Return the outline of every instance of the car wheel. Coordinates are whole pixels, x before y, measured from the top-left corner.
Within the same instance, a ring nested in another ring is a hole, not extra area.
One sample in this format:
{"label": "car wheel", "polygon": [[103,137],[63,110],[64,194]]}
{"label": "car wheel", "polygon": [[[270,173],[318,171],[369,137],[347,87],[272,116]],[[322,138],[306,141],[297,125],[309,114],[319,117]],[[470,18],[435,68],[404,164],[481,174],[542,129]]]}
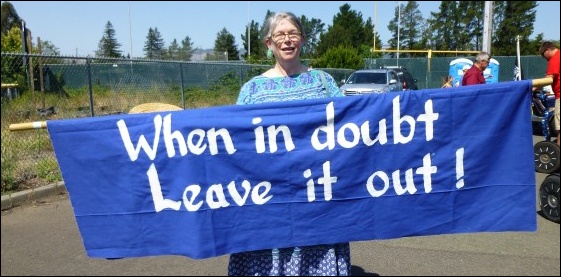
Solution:
{"label": "car wheel", "polygon": [[540,141],[534,145],[535,171],[548,174],[559,171],[560,163],[559,159],[560,155],[560,150],[559,146],[555,143],[550,141]]}
{"label": "car wheel", "polygon": [[560,208],[559,204],[560,190],[560,179],[559,175],[553,174],[546,177],[542,183],[539,190],[539,201],[541,210],[544,216],[548,219],[555,222],[560,222]]}

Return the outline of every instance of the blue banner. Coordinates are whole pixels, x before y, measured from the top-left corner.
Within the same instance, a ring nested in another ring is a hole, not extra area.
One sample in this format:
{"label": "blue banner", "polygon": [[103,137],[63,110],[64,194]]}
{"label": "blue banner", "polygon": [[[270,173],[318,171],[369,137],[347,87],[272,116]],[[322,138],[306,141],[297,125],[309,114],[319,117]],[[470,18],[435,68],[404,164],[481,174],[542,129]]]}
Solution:
{"label": "blue banner", "polygon": [[537,230],[536,195],[530,108],[531,81],[520,81],[444,89],[437,89],[239,106],[235,105],[188,110],[49,121],[47,126],[69,195],[88,256],[108,258],[166,255],[181,255],[198,259],[251,250],[343,242],[445,234]]}

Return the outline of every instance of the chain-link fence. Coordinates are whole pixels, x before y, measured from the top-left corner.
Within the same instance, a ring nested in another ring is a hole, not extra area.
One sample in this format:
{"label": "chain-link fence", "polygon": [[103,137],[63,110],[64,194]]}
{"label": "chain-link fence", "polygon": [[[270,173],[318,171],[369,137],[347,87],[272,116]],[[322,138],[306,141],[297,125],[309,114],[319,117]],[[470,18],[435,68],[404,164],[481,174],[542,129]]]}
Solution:
{"label": "chain-link fence", "polygon": [[[365,63],[367,68],[378,68],[384,66],[402,66],[408,69],[417,80],[419,89],[434,88],[441,88],[443,77],[446,78],[449,74],[450,62],[458,58],[466,58],[473,61],[475,56],[453,56],[455,57],[418,58],[382,59],[366,59]],[[548,62],[540,56],[521,56],[520,61],[524,79],[530,79],[543,78],[545,75],[545,70]],[[517,60],[515,56],[492,56],[499,64],[499,74],[498,78],[499,82],[512,81],[514,74],[514,68]]]}
{"label": "chain-link fence", "polygon": [[[117,59],[63,56],[46,56],[27,54],[1,53],[2,104],[1,109],[1,145],[2,193],[43,185],[52,182],[62,180],[46,129],[15,132],[9,131],[9,124],[72,118],[98,116],[125,113],[138,104],[153,102],[159,102],[176,105],[185,109],[234,104],[240,87],[244,82],[268,69],[271,65],[257,65],[238,62],[191,62]],[[449,62],[460,57],[436,58],[366,59],[366,68],[397,65],[406,67],[418,81],[419,89],[440,88],[442,76],[448,76]],[[544,76],[546,61],[538,56],[521,57],[522,71],[527,79],[540,78]],[[511,81],[516,57],[492,57],[500,62],[500,81]],[[346,69],[323,69],[334,77],[336,81],[346,80],[354,70]]]}
{"label": "chain-link fence", "polygon": [[[38,186],[62,179],[46,129],[17,132],[9,131],[9,124],[82,117],[100,116],[125,113],[138,104],[153,102],[158,102],[176,105],[185,109],[234,104],[241,85],[250,78],[267,70],[271,65],[256,65],[233,62],[218,61],[210,62],[190,62],[118,59],[63,56],[47,56],[27,54],[2,53],[2,102],[1,120],[2,144],[2,193]],[[337,80],[346,79],[353,70],[339,69],[328,70]]]}

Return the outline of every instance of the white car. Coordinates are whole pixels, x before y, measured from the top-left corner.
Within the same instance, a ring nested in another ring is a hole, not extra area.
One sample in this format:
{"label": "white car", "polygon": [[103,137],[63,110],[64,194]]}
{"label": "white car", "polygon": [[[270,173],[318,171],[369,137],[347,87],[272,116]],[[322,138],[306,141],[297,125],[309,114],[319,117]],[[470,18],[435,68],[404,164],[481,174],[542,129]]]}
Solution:
{"label": "white car", "polygon": [[345,96],[378,93],[383,93],[393,91],[402,91],[403,89],[401,82],[398,82],[398,77],[396,72],[392,69],[369,69],[367,70],[358,70],[352,73],[340,88]]}

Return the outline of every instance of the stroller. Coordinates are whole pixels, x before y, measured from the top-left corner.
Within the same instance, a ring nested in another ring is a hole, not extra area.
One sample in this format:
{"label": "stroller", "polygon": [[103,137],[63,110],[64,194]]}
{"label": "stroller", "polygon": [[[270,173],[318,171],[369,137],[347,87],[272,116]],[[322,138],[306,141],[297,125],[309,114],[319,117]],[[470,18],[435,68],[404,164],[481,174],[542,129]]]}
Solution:
{"label": "stroller", "polygon": [[533,91],[532,104],[532,113],[534,118],[539,120],[545,140],[539,142],[534,145],[535,167],[536,172],[549,174],[542,183],[539,189],[539,202],[542,213],[548,219],[555,222],[560,222],[560,208],[559,204],[560,190],[560,176],[559,172],[560,164],[560,149],[553,138],[557,138],[557,131],[554,126],[553,109],[555,101],[555,97],[548,97],[543,89]]}

